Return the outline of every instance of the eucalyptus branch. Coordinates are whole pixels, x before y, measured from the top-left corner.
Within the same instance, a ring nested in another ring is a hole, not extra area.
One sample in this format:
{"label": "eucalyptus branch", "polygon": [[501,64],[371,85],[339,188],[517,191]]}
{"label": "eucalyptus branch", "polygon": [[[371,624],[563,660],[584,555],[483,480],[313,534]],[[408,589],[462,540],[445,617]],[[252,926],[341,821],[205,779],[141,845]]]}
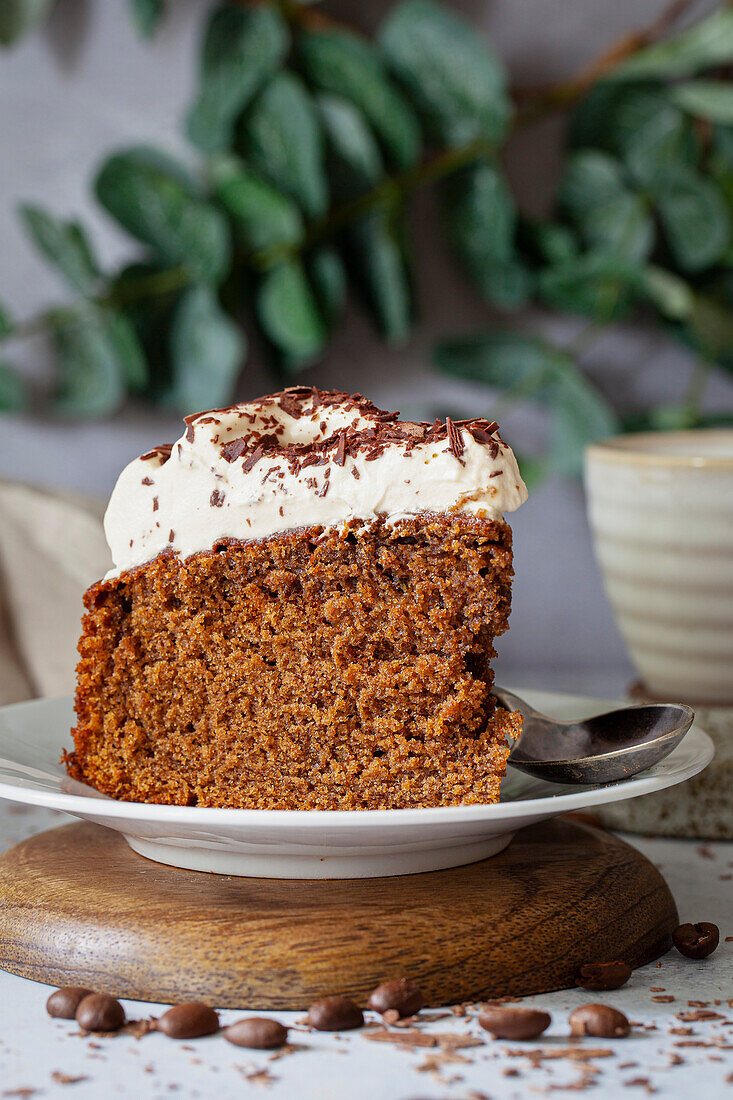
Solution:
{"label": "eucalyptus branch", "polygon": [[0,331],[0,342],[25,339],[79,323],[80,311],[84,306],[113,309],[130,305],[148,298],[181,289],[191,283],[191,275],[182,267],[178,266],[128,279],[126,283],[93,295],[89,295],[67,306],[54,307],[42,311],[26,321],[14,325],[6,331]]}
{"label": "eucalyptus branch", "polygon": [[609,74],[620,64],[664,35],[695,2],[695,0],[673,0],[653,22],[621,36],[588,62],[573,76],[550,85],[514,89],[514,97],[520,106],[519,120],[525,125],[536,121],[554,111],[568,107],[579,100],[597,82]]}
{"label": "eucalyptus branch", "polygon": [[495,146],[480,137],[464,145],[444,149],[418,165],[384,178],[373,188],[354,199],[334,208],[326,217],[310,224],[302,240],[297,245],[273,247],[250,255],[250,263],[255,270],[264,271],[278,263],[333,237],[344,228],[357,222],[377,208],[393,206],[428,185],[437,181],[482,158],[496,155]]}
{"label": "eucalyptus branch", "polygon": [[[408,196],[482,158],[496,156],[495,146],[480,137],[463,145],[440,149],[416,166],[384,177],[378,184],[355,199],[336,207],[326,216],[311,223],[298,244],[274,246],[249,255],[247,263],[254,271],[263,272],[334,236],[378,208],[400,203]],[[515,97],[525,104],[514,118],[514,129],[525,128],[555,110],[571,106],[581,98],[596,81],[634,53],[653,42],[673,25],[694,0],[674,0],[655,21],[623,36],[604,50],[569,79],[546,87],[516,91]],[[173,268],[129,281],[126,285],[87,300],[101,307],[115,308],[182,288],[191,281],[182,268]],[[78,317],[78,306],[49,308],[1,333],[0,341],[30,337],[74,322]],[[340,25],[330,17],[289,0],[281,0],[280,8],[289,20],[314,30]],[[243,6],[252,7],[251,0],[241,0]]]}

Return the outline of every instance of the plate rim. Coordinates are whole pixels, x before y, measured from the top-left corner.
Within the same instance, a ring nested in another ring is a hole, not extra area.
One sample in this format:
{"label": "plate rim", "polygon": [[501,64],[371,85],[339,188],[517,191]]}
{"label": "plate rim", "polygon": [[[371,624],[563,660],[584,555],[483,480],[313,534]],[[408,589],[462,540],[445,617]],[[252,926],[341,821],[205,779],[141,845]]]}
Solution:
{"label": "plate rim", "polygon": [[[288,825],[309,828],[354,825],[442,824],[509,819],[513,817],[555,816],[583,806],[607,804],[662,790],[686,781],[704,770],[714,757],[713,739],[698,725],[696,716],[690,729],[668,759],[692,738],[697,750],[692,760],[674,773],[637,776],[606,785],[506,802],[437,807],[360,810],[287,810],[186,806],[116,800],[97,792],[90,796],[48,791],[12,784],[0,778],[0,797],[11,801],[53,809],[78,817],[89,816],[123,819],[133,822],[152,818],[158,823],[221,826],[255,824],[266,826]],[[629,702],[540,689],[510,688],[519,695],[552,698],[567,705],[582,701],[592,710],[628,706]],[[28,700],[0,707],[0,766],[14,762],[3,753],[2,718],[7,712],[70,703],[73,697],[67,695]]]}

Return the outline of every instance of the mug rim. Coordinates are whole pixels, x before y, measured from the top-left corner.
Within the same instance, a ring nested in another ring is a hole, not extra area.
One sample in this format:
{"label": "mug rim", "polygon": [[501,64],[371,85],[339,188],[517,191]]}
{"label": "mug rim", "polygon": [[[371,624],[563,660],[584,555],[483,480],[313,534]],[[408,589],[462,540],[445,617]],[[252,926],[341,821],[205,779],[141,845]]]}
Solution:
{"label": "mug rim", "polygon": [[[652,431],[623,434],[595,442],[587,446],[585,452],[586,459],[614,464],[662,466],[692,469],[718,469],[733,470],[733,428],[666,431]],[[653,444],[661,438],[669,442],[676,439],[692,441],[696,438],[712,439],[717,437],[731,442],[731,455],[677,454],[653,449]]]}

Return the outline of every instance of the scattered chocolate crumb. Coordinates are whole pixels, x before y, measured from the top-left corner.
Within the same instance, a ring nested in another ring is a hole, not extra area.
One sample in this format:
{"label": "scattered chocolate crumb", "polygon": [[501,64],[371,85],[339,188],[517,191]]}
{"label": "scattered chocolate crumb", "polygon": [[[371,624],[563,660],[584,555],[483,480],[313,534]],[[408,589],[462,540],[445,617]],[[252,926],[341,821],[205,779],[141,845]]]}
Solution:
{"label": "scattered chocolate crumb", "polygon": [[221,492],[217,489],[214,489],[211,494],[210,499],[210,505],[213,507],[221,507],[225,498],[225,494]]}
{"label": "scattered chocolate crumb", "polygon": [[643,1087],[647,1093],[651,1095],[657,1091],[656,1088],[647,1077],[637,1077],[623,1082],[624,1086],[629,1087]]}
{"label": "scattered chocolate crumb", "polygon": [[54,1071],[51,1075],[53,1081],[58,1084],[65,1085],[70,1085],[89,1080],[88,1076],[82,1075],[76,1075],[76,1076],[64,1073],[60,1071]]}
{"label": "scattered chocolate crumb", "polygon": [[120,1030],[120,1034],[127,1034],[138,1040],[151,1033],[157,1030],[157,1018],[151,1017],[144,1019],[127,1021]]}
{"label": "scattered chocolate crumb", "polygon": [[153,480],[149,477],[148,478],[147,476],[140,480],[142,484],[148,486],[154,484]]}
{"label": "scattered chocolate crumb", "polygon": [[651,997],[651,1000],[658,1003],[671,1003],[675,1001],[675,997],[672,995],[666,994],[664,995],[656,995]]}
{"label": "scattered chocolate crumb", "polygon": [[677,1018],[684,1022],[696,1022],[715,1019],[726,1020],[722,1014],[706,1009],[695,1009],[690,1011],[676,1013]]}
{"label": "scattered chocolate crumb", "polygon": [[608,1048],[592,1048],[584,1046],[575,1046],[560,1048],[550,1047],[526,1049],[520,1048],[513,1048],[507,1049],[503,1052],[510,1057],[527,1057],[534,1066],[540,1066],[542,1061],[550,1060],[567,1059],[574,1061],[592,1061],[600,1058],[611,1057],[615,1051]]}

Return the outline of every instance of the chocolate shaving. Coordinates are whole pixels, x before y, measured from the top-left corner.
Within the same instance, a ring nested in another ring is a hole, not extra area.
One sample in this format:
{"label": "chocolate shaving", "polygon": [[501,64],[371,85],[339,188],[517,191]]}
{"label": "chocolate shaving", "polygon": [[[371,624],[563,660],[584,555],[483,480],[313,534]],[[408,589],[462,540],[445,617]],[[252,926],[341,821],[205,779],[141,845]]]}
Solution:
{"label": "chocolate shaving", "polygon": [[217,489],[214,489],[211,494],[210,499],[210,505],[213,507],[221,507],[225,498],[225,494]]}
{"label": "chocolate shaving", "polygon": [[148,486],[153,485],[154,483],[152,479],[146,476],[145,478],[141,479],[141,484]]}
{"label": "chocolate shaving", "polygon": [[222,456],[226,461],[231,463],[240,457],[247,447],[247,437],[240,437],[223,445],[221,449]]}
{"label": "chocolate shaving", "polygon": [[[261,431],[254,430],[221,446],[222,457],[229,463],[247,454],[243,469],[247,473],[263,454],[285,458],[292,475],[296,475],[309,466],[331,462],[343,468],[347,458],[363,453],[366,461],[373,461],[380,457],[388,446],[401,445],[408,456],[417,444],[431,444],[447,440],[450,452],[460,462],[466,446],[461,429],[466,429],[476,441],[489,446],[492,457],[498,455],[499,445],[494,434],[498,425],[481,418],[453,422],[449,416],[445,422],[400,422],[398,413],[381,411],[361,395],[349,395],[341,391],[325,391],[303,387],[292,387],[251,403],[254,410],[265,410],[274,403],[295,418],[312,413],[317,409],[329,407],[352,413],[373,423],[366,427],[349,426],[333,433],[326,438],[305,443],[282,443],[279,437],[283,435],[283,427],[274,416],[262,414],[260,420],[268,430]],[[241,414],[253,424],[257,415],[253,414]],[[328,421],[320,420],[320,431],[326,431]],[[303,406],[310,402],[310,411],[304,415]]]}
{"label": "chocolate shaving", "polygon": [[449,448],[454,457],[460,460],[465,448],[461,433],[451,419],[447,416],[446,421],[447,436],[449,444]]}
{"label": "chocolate shaving", "polygon": [[169,459],[173,448],[173,444],[163,444],[157,446],[140,456],[140,460],[143,461],[150,460],[154,458],[160,458],[163,460],[162,464]]}
{"label": "chocolate shaving", "polygon": [[245,459],[242,466],[243,472],[248,473],[257,463],[262,457],[264,452],[262,445],[255,447],[255,449],[249,457]]}

